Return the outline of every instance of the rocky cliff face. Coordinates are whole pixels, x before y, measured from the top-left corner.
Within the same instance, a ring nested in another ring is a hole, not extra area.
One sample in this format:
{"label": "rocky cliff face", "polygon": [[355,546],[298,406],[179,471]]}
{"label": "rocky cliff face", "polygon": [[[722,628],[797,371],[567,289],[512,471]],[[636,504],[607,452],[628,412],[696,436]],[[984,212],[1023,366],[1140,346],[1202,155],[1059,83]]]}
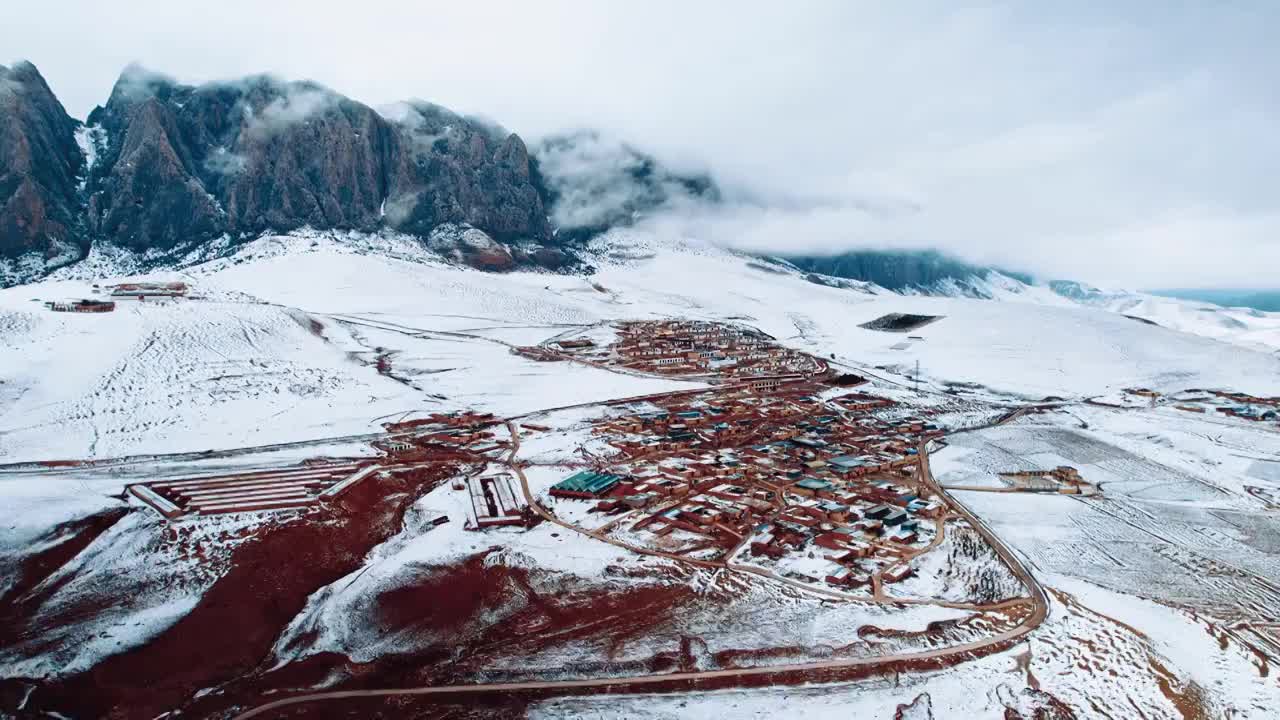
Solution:
{"label": "rocky cliff face", "polygon": [[478,121],[467,119],[430,103],[416,102],[400,104],[386,111],[395,129],[393,163],[388,174],[387,220],[394,228],[420,236],[445,223],[467,224],[481,229],[500,242],[549,241],[553,236],[537,178],[524,143],[519,137]]}
{"label": "rocky cliff face", "polygon": [[73,259],[87,243],[81,221],[79,179],[84,167],[84,159],[75,137],[79,123],[69,117],[35,67],[28,63],[17,63],[11,69],[0,65],[0,258],[13,258],[29,255],[49,260],[60,258]]}
{"label": "rocky cliff face", "polygon": [[184,129],[179,113],[188,95],[158,76],[144,76],[140,69],[123,74],[105,107],[96,109],[89,119],[90,127],[99,127],[97,158],[88,178],[88,226],[95,236],[136,251],[167,250],[185,242],[198,242],[216,237],[226,231],[225,212],[199,177],[200,158]]}
{"label": "rocky cliff face", "polygon": [[388,117],[313,83],[287,83],[265,76],[195,87],[184,86],[136,67],[122,75],[107,104],[90,115],[90,124],[105,128],[105,148],[90,180],[90,223],[95,232],[134,249],[169,249],[185,242],[199,242],[224,233],[239,237],[299,228],[374,230],[383,225],[424,237],[443,223],[470,225],[505,243],[537,243],[550,240],[551,232],[522,140],[426,103],[406,104]]}
{"label": "rocky cliff face", "polygon": [[[983,278],[995,268],[975,266],[934,251],[873,251],[867,250],[824,256],[789,256],[782,259],[802,270],[823,275],[873,283],[891,290],[929,290],[940,283],[948,281],[965,282]],[[1000,271],[1024,282],[1030,282],[1030,278],[1020,273]]]}
{"label": "rocky cliff face", "polygon": [[0,284],[35,277],[50,267],[82,257],[92,242],[123,247],[158,265],[220,237],[234,242],[300,228],[373,232],[388,229],[416,236],[432,249],[478,268],[498,271],[533,265],[557,270],[575,265],[574,246],[598,233],[683,202],[717,200],[717,189],[707,176],[678,176],[629,146],[586,132],[560,136],[537,144],[532,153],[521,138],[490,123],[417,100],[377,111],[311,82],[287,82],[266,75],[191,87],[133,65],[122,73],[105,104],[93,110],[84,126],[69,117],[34,67],[24,62],[0,75]]}
{"label": "rocky cliff face", "polygon": [[374,231],[387,228],[418,236],[443,252],[486,269],[507,269],[520,265],[563,266],[572,259],[558,249],[544,203],[545,188],[522,139],[495,126],[425,103],[406,103],[383,114],[311,82],[286,82],[265,75],[192,87],[132,65],[121,74],[106,103],[91,114],[86,127],[69,118],[33,65],[25,63],[0,70],[0,262],[66,255],[74,261],[95,240],[160,258],[226,235],[235,240],[308,226],[316,229]]}

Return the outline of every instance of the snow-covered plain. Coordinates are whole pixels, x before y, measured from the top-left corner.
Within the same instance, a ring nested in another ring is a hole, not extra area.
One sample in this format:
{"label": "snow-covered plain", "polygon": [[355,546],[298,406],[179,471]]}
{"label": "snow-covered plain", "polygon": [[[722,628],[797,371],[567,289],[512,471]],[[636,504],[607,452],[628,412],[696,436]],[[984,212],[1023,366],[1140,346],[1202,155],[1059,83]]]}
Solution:
{"label": "snow-covered plain", "polygon": [[1144,319],[1172,329],[1210,337],[1232,343],[1264,350],[1280,351],[1280,313],[1263,311],[1242,307],[1225,307],[1209,303],[1153,295],[1135,292],[1112,292],[1094,291],[1076,299],[1079,303],[1121,314]]}
{"label": "snow-covered plain", "polygon": [[[259,239],[232,256],[188,268],[184,274],[200,298],[164,304],[123,300],[113,314],[50,313],[34,300],[91,296],[87,281],[55,280],[0,291],[0,368],[0,456],[9,461],[92,458],[266,444],[377,431],[377,419],[426,406],[473,407],[507,413],[670,389],[670,381],[631,378],[566,363],[541,364],[511,355],[507,346],[617,319],[674,317],[744,320],[794,346],[903,381],[918,365],[925,380],[974,383],[1020,398],[1095,396],[1137,385],[1152,388],[1229,387],[1257,394],[1280,393],[1280,358],[1077,305],[875,295],[812,284],[799,275],[763,271],[744,258],[713,248],[630,237],[628,243],[645,248],[651,259],[612,262],[602,249],[594,277],[538,273],[486,274],[447,265],[369,253],[324,236]],[[891,312],[939,315],[943,318],[910,334],[919,338],[903,346],[903,335],[862,329],[859,325]],[[378,351],[390,352],[391,376],[380,375],[373,366]],[[468,338],[423,334],[423,330],[469,334]]]}
{"label": "snow-covered plain", "polygon": [[949,437],[949,446],[933,455],[933,472],[942,484],[979,485],[972,481],[1003,471],[1071,465],[1102,489],[1101,497],[1077,498],[1067,496],[959,491],[954,493],[1024,557],[1049,586],[1066,593],[1098,615],[1125,625],[1145,638],[1158,661],[1201,687],[1210,717],[1262,717],[1276,701],[1276,686],[1267,681],[1267,663],[1247,636],[1223,630],[1273,622],[1278,601],[1275,579],[1280,577],[1280,528],[1274,510],[1246,491],[1250,486],[1278,487],[1275,479],[1259,478],[1258,465],[1280,461],[1280,432],[1255,423],[1215,420],[1168,409],[1082,407],[1023,418],[1010,425]]}
{"label": "snow-covered plain", "polygon": [[89,288],[73,282],[0,290],[0,322],[8,329],[0,339],[0,365],[6,369],[0,390],[0,457],[4,462],[90,458],[235,447],[374,431],[373,418],[418,405],[407,389],[330,343],[325,335],[336,328],[310,329],[311,318],[302,312],[270,305],[209,299],[168,302],[119,301],[115,312],[100,314],[52,313],[26,298],[89,297]]}
{"label": "snow-covered plain", "polygon": [[[1236,640],[1219,647],[1220,622],[1263,622],[1279,597],[1266,588],[1280,576],[1275,518],[1248,489],[1280,490],[1280,436],[1258,425],[1158,408],[1107,409],[1077,403],[1137,386],[1167,391],[1209,387],[1280,396],[1280,358],[1262,346],[1219,342],[1203,326],[1142,323],[1124,315],[1158,314],[1158,308],[1089,307],[1043,289],[1006,291],[1021,301],[895,295],[823,286],[709,246],[618,234],[597,243],[591,277],[526,272],[495,275],[454,267],[406,247],[386,254],[336,235],[309,233],[252,242],[230,255],[183,269],[194,297],[169,303],[121,301],[116,312],[98,315],[51,313],[35,301],[92,296],[90,269],[112,267],[106,259],[47,281],[0,291],[0,466],[0,502],[22,514],[0,524],[0,564],[12,567],[56,526],[116,506],[123,483],[174,470],[162,456],[112,468],[34,469],[22,463],[216,451],[198,462],[249,463],[219,454],[252,445],[276,463],[316,454],[359,454],[358,441],[388,420],[414,413],[471,408],[548,425],[524,439],[532,492],[540,495],[593,441],[584,422],[608,410],[581,405],[698,385],[560,362],[538,363],[510,351],[567,332],[595,332],[615,320],[678,317],[742,322],[882,383],[883,391],[908,401],[918,363],[923,403],[947,389],[995,405],[1059,398],[1073,407],[951,439],[933,459],[938,480],[974,486],[999,471],[1072,464],[1103,487],[1102,499],[967,492],[958,495],[1021,554],[1054,594],[1051,618],[1024,647],[938,673],[825,688],[550,701],[533,708],[536,717],[763,717],[787,709],[819,717],[846,717],[855,710],[884,718],[927,692],[935,717],[1003,718],[1005,709],[1046,703],[1034,686],[1088,717],[1137,704],[1145,717],[1179,717],[1164,687],[1197,687],[1211,716],[1262,717],[1280,698]],[[284,662],[332,649],[364,662],[421,646],[423,637],[369,634],[370,597],[496,545],[492,567],[539,567],[570,585],[600,581],[608,569],[660,571],[665,563],[543,525],[531,531],[463,532],[464,498],[445,484],[418,500],[397,535],[373,550],[360,570],[316,591],[275,644],[275,660]],[[691,615],[613,650],[625,658],[639,658],[694,634],[708,650],[764,647],[773,641],[809,646],[867,623],[912,630],[957,614],[923,606],[896,614],[870,606],[831,607],[753,583],[730,618]],[[59,656],[5,658],[5,674],[58,675],[147,640],[199,600],[206,577],[170,596],[152,593],[119,605],[93,629],[98,640]],[[147,537],[161,521],[136,508],[69,565],[68,607],[79,588],[113,574],[136,576],[132,587],[158,586],[160,575],[103,554],[102,548],[152,550]],[[858,327],[888,313],[936,314],[940,319],[905,336]],[[668,566],[662,582],[690,583],[714,595],[725,579],[681,576]],[[524,659],[543,668],[565,660],[563,647]],[[1104,644],[1096,655],[1081,654],[1082,638]],[[452,522],[428,530],[423,519],[447,514]]]}
{"label": "snow-covered plain", "polygon": [[1179,299],[1128,290],[1107,291],[1073,282],[1042,284],[1029,284],[995,271],[989,271],[985,277],[970,278],[962,283],[951,280],[940,281],[925,292],[917,290],[912,294],[986,298],[999,302],[1012,302],[1059,306],[1081,306],[1106,310],[1129,318],[1268,352],[1280,351],[1280,313],[1260,311],[1252,308],[1219,306],[1211,303]]}

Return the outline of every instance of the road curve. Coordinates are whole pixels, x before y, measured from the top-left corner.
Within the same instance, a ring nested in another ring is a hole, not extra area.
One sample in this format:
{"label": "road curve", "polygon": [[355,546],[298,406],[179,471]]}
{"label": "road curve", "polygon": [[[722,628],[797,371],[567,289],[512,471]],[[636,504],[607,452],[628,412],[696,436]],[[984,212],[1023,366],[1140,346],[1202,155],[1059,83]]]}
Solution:
{"label": "road curve", "polygon": [[[381,698],[397,696],[436,696],[442,698],[500,693],[525,693],[541,695],[584,694],[595,692],[630,692],[661,689],[695,689],[703,683],[717,687],[769,683],[799,683],[838,678],[836,671],[861,671],[866,674],[925,665],[945,666],[948,661],[974,658],[1007,649],[1038,627],[1048,615],[1049,606],[1047,593],[1024,564],[981,520],[942,489],[931,475],[927,443],[920,442],[920,478],[957,513],[964,517],[992,547],[1030,592],[1034,610],[1018,626],[984,639],[945,648],[896,655],[819,661],[774,666],[560,681],[534,681],[320,692],[298,695],[269,702],[235,716],[235,720],[247,720],[298,705],[359,698]],[[518,437],[513,436],[512,462],[518,447]]]}
{"label": "road curve", "polygon": [[955,512],[960,515],[983,537],[1030,592],[1035,609],[1025,625],[1030,623],[1032,629],[1037,626],[1048,616],[1049,603],[1047,593],[1019,557],[1008,548],[990,529],[983,521],[948,493],[934,478],[930,469],[928,442],[922,440],[919,444],[919,478]]}

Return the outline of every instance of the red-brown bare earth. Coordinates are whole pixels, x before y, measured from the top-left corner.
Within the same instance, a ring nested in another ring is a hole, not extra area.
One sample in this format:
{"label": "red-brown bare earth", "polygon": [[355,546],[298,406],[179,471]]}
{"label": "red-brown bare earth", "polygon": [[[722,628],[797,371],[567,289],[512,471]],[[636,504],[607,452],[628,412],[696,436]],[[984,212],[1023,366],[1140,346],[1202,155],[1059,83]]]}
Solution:
{"label": "red-brown bare earth", "polygon": [[[184,705],[195,693],[253,673],[266,658],[280,632],[303,607],[308,596],[316,590],[358,569],[369,551],[399,531],[404,512],[413,501],[457,470],[448,466],[435,466],[389,477],[374,477],[356,487],[323,512],[314,513],[301,521],[265,525],[253,540],[236,548],[229,571],[208,590],[190,613],[145,645],[103,659],[89,671],[57,681],[37,684],[24,709],[33,715],[52,710],[71,717],[98,718],[149,718]],[[7,703],[14,687],[28,684],[14,678],[0,700]],[[252,705],[264,687],[242,701]]]}
{"label": "red-brown bare earth", "polygon": [[31,592],[79,553],[128,512],[126,506],[122,504],[82,518],[59,525],[49,532],[42,540],[51,542],[50,546],[23,559],[14,571],[15,579],[8,591],[0,595],[0,646],[13,642],[14,636],[23,627],[22,618],[36,606],[41,598],[51,593],[53,588],[46,588],[37,595]]}
{"label": "red-brown bare earth", "polygon": [[[628,584],[603,586],[537,570],[492,561],[492,549],[455,564],[419,568],[417,581],[393,587],[377,596],[369,616],[354,618],[379,635],[394,635],[415,649],[403,655],[386,657],[364,665],[340,661],[332,669],[340,669],[383,686],[392,686],[475,682],[481,676],[490,681],[511,678],[536,677],[548,668],[529,667],[505,672],[494,671],[494,663],[585,640],[620,646],[628,639],[658,627],[693,601],[693,591],[685,584]],[[663,652],[646,660],[616,661],[607,654],[597,661],[553,668],[557,674],[610,674],[670,670],[679,666],[676,651],[668,659]]]}

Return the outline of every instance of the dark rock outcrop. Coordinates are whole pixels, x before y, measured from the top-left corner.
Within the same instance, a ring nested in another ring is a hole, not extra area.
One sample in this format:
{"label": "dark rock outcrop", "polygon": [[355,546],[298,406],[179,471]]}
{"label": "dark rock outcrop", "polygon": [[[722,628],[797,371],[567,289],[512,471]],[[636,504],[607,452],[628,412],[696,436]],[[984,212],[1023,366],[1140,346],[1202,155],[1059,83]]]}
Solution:
{"label": "dark rock outcrop", "polygon": [[952,281],[962,284],[985,278],[994,270],[1024,283],[1031,283],[1031,278],[1024,274],[994,268],[973,265],[935,251],[889,251],[861,250],[832,255],[787,256],[782,259],[801,270],[822,275],[873,283],[890,290],[931,290],[943,282]]}
{"label": "dark rock outcrop", "polygon": [[441,224],[468,225],[506,243],[543,243],[552,235],[525,145],[519,137],[426,103],[406,104],[390,118],[312,82],[284,82],[266,75],[194,87],[130,66],[117,83],[107,104],[94,112],[88,120],[105,131],[104,151],[90,178],[90,225],[95,234],[136,250],[166,250],[226,234],[239,238],[300,228],[373,231],[384,225],[425,238]]}
{"label": "dark rock outcrop", "polygon": [[180,244],[207,240],[222,234],[226,228],[225,213],[198,176],[199,162],[176,113],[183,107],[183,96],[168,80],[131,67],[116,84],[108,104],[90,114],[90,125],[103,128],[103,147],[88,179],[88,225],[95,236],[137,251],[168,250]]}
{"label": "dark rock outcrop", "polygon": [[396,129],[394,163],[388,175],[387,223],[401,231],[422,235],[445,223],[468,224],[503,242],[550,241],[552,234],[525,144],[518,136],[480,122],[464,118],[438,106],[421,102],[399,104],[390,114]]}
{"label": "dark rock outcrop", "polygon": [[[254,78],[230,112],[243,114],[242,122],[214,139],[217,145],[206,153],[205,169],[226,210],[231,230],[242,235],[292,229],[305,225],[320,228],[371,230],[379,225],[381,204],[386,195],[386,169],[392,148],[392,130],[372,109],[309,83],[280,84],[268,78]],[[210,167],[210,153],[225,160]]]}
{"label": "dark rock outcrop", "polygon": [[79,122],[69,117],[36,68],[22,61],[9,68],[0,65],[0,258],[15,258],[32,252],[45,258],[83,251],[87,241],[82,229],[78,183],[85,163],[75,137]]}

